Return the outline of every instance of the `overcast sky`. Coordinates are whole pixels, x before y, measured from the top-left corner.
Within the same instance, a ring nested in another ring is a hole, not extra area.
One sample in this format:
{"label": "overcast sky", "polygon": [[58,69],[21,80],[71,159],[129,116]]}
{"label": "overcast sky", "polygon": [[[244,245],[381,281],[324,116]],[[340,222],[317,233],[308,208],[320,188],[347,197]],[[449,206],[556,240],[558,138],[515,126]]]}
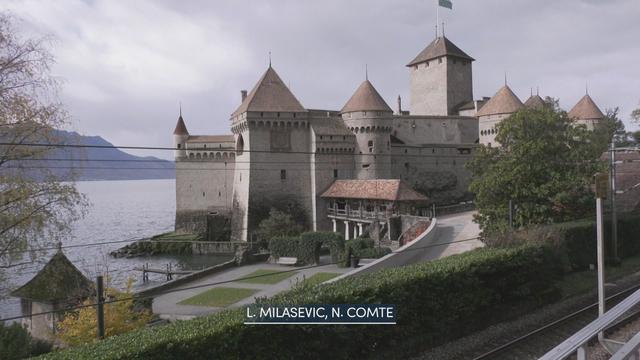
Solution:
{"label": "overcast sky", "polygon": [[[399,94],[409,103],[407,63],[433,39],[436,20],[436,0],[299,0],[245,1],[57,0],[3,0],[0,9],[9,10],[22,19],[19,27],[28,33],[53,35],[56,39],[51,49],[57,60],[53,73],[64,80],[63,100],[73,116],[72,129],[87,135],[100,135],[117,145],[171,146],[180,101],[190,134],[229,134],[229,116],[240,103],[240,89],[251,89],[268,65],[268,51],[272,52],[273,66],[304,106],[310,108],[340,109],[363,79],[365,64],[369,67],[369,78],[393,109]],[[440,7],[440,21],[445,21],[446,36],[474,58],[474,97],[492,96],[503,83],[506,71],[509,85],[524,102],[532,89],[539,86],[541,95],[559,97],[562,107],[568,110],[583,96],[588,82],[589,92],[601,109],[620,107],[622,116],[629,127],[629,114],[640,102],[640,0],[453,0],[453,11]],[[170,157],[171,153],[145,152],[160,157]]]}

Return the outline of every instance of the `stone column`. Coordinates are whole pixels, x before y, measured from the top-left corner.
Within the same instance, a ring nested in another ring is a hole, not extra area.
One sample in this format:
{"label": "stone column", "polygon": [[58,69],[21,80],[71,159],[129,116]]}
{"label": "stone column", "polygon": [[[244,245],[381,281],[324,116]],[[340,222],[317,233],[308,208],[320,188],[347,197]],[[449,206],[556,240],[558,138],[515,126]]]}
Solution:
{"label": "stone column", "polygon": [[362,223],[358,223],[358,236],[362,236],[363,232],[363,225]]}
{"label": "stone column", "polygon": [[350,238],[349,225],[349,221],[344,221],[345,227],[345,240],[349,240]]}
{"label": "stone column", "polygon": [[332,219],[333,228],[333,232],[337,232],[337,224],[336,219]]}
{"label": "stone column", "polygon": [[353,237],[354,239],[358,237],[358,229],[355,225],[357,224],[354,224],[353,231]]}

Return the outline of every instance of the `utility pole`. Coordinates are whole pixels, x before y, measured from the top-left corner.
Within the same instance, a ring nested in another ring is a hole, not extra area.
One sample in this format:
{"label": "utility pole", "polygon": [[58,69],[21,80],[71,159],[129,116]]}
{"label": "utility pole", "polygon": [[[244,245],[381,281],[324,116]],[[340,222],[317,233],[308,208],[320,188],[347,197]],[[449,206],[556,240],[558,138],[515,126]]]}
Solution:
{"label": "utility pole", "polygon": [[104,310],[104,289],[103,276],[99,275],[96,280],[96,284],[97,292],[96,296],[97,300],[97,325],[98,329],[97,334],[98,339],[103,339],[105,335]]}
{"label": "utility pole", "polygon": [[618,247],[617,224],[616,197],[616,157],[615,153],[616,149],[614,140],[612,140],[610,150],[610,163],[609,170],[610,182],[611,192],[610,190],[611,198],[611,210],[612,232],[612,260],[615,264],[619,264]]}
{"label": "utility pole", "polygon": [[[603,228],[602,205],[602,199],[606,199],[608,188],[608,175],[603,173],[597,173],[595,177],[596,207],[597,233],[597,268],[598,290],[598,302],[599,316],[603,315],[605,311],[604,294],[604,263]],[[599,337],[602,341],[603,333],[600,332]]]}

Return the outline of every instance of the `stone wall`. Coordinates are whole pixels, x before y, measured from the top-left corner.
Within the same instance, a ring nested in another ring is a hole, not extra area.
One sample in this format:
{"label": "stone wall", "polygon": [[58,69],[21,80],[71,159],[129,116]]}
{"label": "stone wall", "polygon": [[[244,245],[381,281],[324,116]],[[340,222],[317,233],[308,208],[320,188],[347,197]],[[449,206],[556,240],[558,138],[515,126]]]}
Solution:
{"label": "stone wall", "polygon": [[393,128],[392,135],[406,144],[412,145],[431,144],[458,144],[475,143],[478,139],[478,121],[476,117],[454,116],[445,117],[441,116],[412,116],[394,116],[393,121]]}

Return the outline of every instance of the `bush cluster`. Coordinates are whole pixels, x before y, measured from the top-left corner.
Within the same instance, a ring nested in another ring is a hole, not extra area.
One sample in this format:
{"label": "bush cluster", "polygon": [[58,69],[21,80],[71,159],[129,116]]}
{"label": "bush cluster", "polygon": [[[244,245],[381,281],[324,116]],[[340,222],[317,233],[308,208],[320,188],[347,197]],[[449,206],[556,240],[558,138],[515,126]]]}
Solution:
{"label": "bush cluster", "polygon": [[27,330],[22,327],[19,323],[14,323],[9,325],[0,322],[0,352],[1,358],[6,360],[21,359],[46,353],[51,351],[52,347],[52,344],[42,340],[36,339],[31,337]]}
{"label": "bush cluster", "polygon": [[[344,241],[340,235],[332,232],[306,232],[297,237],[278,237],[274,238],[269,241],[269,249],[273,258],[288,257],[296,257],[301,264],[318,264],[320,255],[321,246],[324,244],[329,248],[333,259],[334,256],[338,257],[344,250]],[[342,250],[338,250],[342,244]]]}
{"label": "bush cluster", "polygon": [[397,305],[397,326],[312,326],[304,325],[244,326],[244,309],[233,309],[205,317],[137,331],[107,339],[94,344],[47,355],[47,359],[118,359],[149,358],[158,359],[213,358],[219,359],[322,358],[347,359],[367,357],[380,348],[389,348],[408,338],[420,338],[425,348],[463,336],[486,326],[530,311],[534,308],[556,300],[560,293],[554,282],[560,274],[553,252],[546,246],[527,245],[502,249],[484,248],[434,261],[396,268],[344,279],[334,283],[297,287],[272,298],[261,300],[262,304],[279,305],[372,303]]}
{"label": "bush cluster", "polygon": [[[556,251],[558,256],[562,261],[567,271],[575,271],[587,269],[589,265],[596,263],[596,223],[590,219],[571,222],[533,227],[515,232],[492,236],[484,241],[490,246],[497,247],[519,245],[527,243],[549,244]],[[640,253],[640,214],[624,214],[618,218],[618,253],[621,258],[626,258]],[[607,219],[604,224],[605,255],[608,259],[612,252],[611,220]]]}

